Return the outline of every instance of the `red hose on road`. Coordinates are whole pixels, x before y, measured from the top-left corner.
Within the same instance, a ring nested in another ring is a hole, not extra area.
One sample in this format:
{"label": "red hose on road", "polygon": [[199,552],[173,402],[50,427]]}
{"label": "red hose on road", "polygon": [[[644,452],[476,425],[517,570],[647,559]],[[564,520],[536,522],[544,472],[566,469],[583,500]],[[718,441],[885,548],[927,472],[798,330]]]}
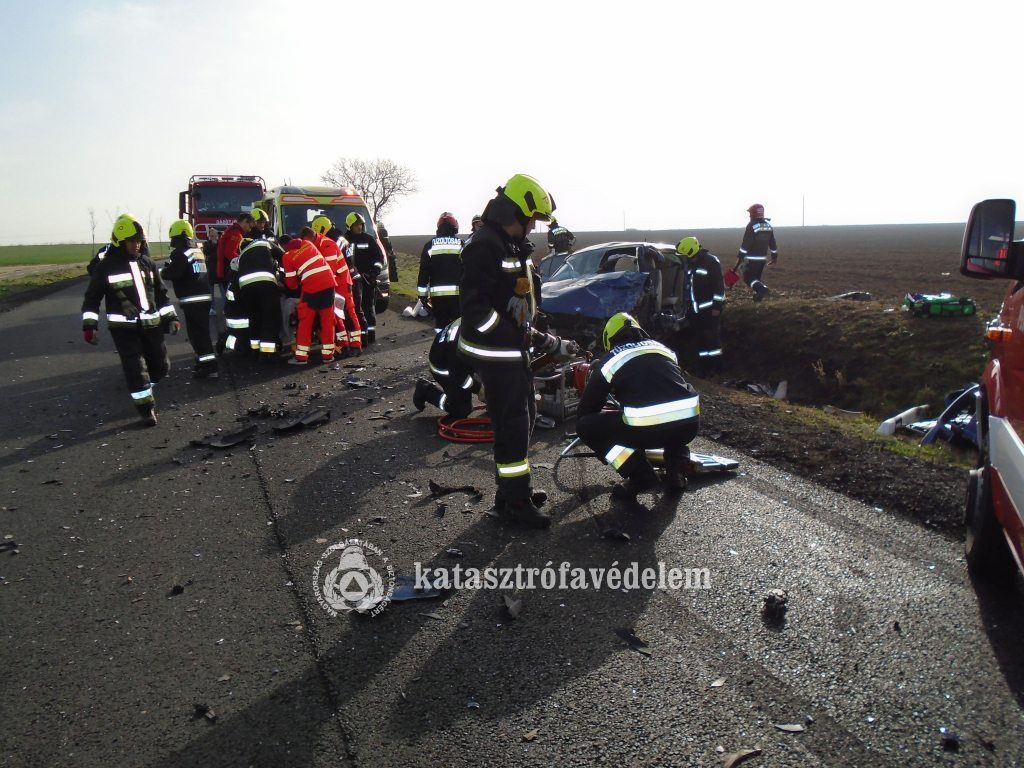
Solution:
{"label": "red hose on road", "polygon": [[[438,420],[439,434],[442,438],[455,442],[468,443],[488,443],[494,440],[493,430],[480,428],[486,425],[488,428],[491,424],[491,419],[484,417],[458,419],[450,423],[445,423],[447,414]],[[474,410],[482,410],[485,406],[481,405],[474,408]]]}

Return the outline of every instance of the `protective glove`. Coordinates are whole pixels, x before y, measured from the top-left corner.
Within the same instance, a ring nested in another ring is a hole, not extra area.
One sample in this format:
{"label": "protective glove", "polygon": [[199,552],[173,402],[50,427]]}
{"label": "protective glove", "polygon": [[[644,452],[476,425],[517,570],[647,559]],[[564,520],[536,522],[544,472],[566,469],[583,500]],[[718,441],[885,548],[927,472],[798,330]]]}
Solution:
{"label": "protective glove", "polygon": [[177,319],[173,319],[170,325],[170,329],[171,335],[175,335],[179,332],[181,327],[181,323]]}
{"label": "protective glove", "polygon": [[88,329],[83,332],[84,340],[88,343],[92,345],[98,345],[98,335],[95,329]]}

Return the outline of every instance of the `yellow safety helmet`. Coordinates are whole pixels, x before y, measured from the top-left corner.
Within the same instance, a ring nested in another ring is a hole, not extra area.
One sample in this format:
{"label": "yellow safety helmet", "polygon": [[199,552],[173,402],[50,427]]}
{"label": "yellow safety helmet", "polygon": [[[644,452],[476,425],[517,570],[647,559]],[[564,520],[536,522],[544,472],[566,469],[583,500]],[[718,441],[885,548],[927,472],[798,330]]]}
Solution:
{"label": "yellow safety helmet", "polygon": [[634,327],[643,331],[637,320],[630,314],[621,312],[612,316],[607,322],[604,328],[603,335],[603,346],[606,351],[611,349],[611,341],[624,327]]}
{"label": "yellow safety helmet", "polygon": [[677,253],[688,258],[694,256],[700,250],[701,246],[698,240],[694,237],[688,237],[681,240],[678,244],[676,249]]}
{"label": "yellow safety helmet", "polygon": [[533,217],[545,221],[550,221],[556,206],[552,196],[545,190],[535,178],[524,174],[517,174],[512,177],[501,191],[507,197],[517,205],[527,219]]}
{"label": "yellow safety helmet", "polygon": [[269,222],[269,216],[267,212],[260,208],[253,208],[251,212],[254,221],[265,220]]}
{"label": "yellow safety helmet", "polygon": [[333,227],[332,221],[326,216],[320,215],[312,220],[311,227],[318,235],[326,235]]}
{"label": "yellow safety helmet", "polygon": [[356,212],[350,212],[345,219],[346,223],[346,226],[350,231],[356,223],[362,223],[365,228],[366,220],[362,215]]}
{"label": "yellow safety helmet", "polygon": [[192,240],[195,236],[193,226],[186,220],[176,220],[170,225],[169,232],[169,237],[171,238],[181,235],[185,235]]}
{"label": "yellow safety helmet", "polygon": [[144,241],[146,239],[144,231],[141,225],[134,217],[129,214],[122,214],[115,222],[112,232],[111,239],[111,245],[117,247],[127,240]]}

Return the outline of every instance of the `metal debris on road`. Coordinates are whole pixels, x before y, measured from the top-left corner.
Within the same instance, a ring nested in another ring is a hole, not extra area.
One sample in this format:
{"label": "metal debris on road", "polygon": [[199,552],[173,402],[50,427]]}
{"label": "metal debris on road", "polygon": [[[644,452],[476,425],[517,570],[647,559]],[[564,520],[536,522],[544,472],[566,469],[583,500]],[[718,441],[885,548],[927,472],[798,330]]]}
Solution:
{"label": "metal debris on road", "polygon": [[454,547],[450,547],[445,550],[445,553],[453,557],[463,557],[464,553],[460,550]]}
{"label": "metal debris on road", "polygon": [[230,680],[232,675],[228,674],[223,674],[223,675],[218,678],[217,677],[217,682],[225,682]]}
{"label": "metal debris on road", "polygon": [[723,687],[725,684],[726,680],[725,676],[717,679],[710,684],[710,687],[714,688]]}
{"label": "metal debris on road", "polygon": [[467,704],[467,708],[470,708],[479,709],[480,705],[476,702],[475,701],[471,701]]}
{"label": "metal debris on road", "polygon": [[775,728],[781,731],[789,733],[801,733],[806,730],[804,726],[800,724],[774,724]]}
{"label": "metal debris on road", "polygon": [[632,649],[646,656],[650,656],[651,652],[647,643],[635,635],[634,628],[622,628],[614,629],[613,632]]}
{"label": "metal debris on road", "polygon": [[602,537],[616,541],[623,541],[628,542],[632,540],[629,534],[619,529],[613,528],[608,528],[602,532]]}
{"label": "metal debris on road", "polygon": [[537,737],[539,729],[536,728],[526,733],[522,737],[524,741],[531,742]]}
{"label": "metal debris on road", "polygon": [[506,609],[510,617],[514,619],[518,617],[523,607],[523,601],[518,598],[514,598],[509,595],[503,596]]}
{"label": "metal debris on road", "polygon": [[765,618],[772,622],[777,622],[783,619],[788,608],[788,594],[785,590],[779,589],[772,589],[765,595],[762,612]]}
{"label": "metal debris on road", "polygon": [[290,431],[302,427],[313,427],[322,425],[330,421],[330,409],[317,409],[294,419],[283,424],[275,425],[271,429],[276,433],[280,433]]}
{"label": "metal debris on road", "polygon": [[761,754],[761,749],[754,748],[756,749],[742,749],[734,753],[727,755],[724,759],[723,768],[733,768],[741,762],[752,756],[756,756]]}
{"label": "metal debris on road", "polygon": [[420,613],[419,615],[436,620],[443,620],[441,616],[434,612],[430,612],[428,613]]}
{"label": "metal debris on road", "polygon": [[427,589],[421,590],[417,590],[415,577],[409,576],[396,576],[395,581],[395,588],[391,596],[391,601],[403,601],[413,599],[435,598],[440,596],[441,592],[432,586]]}
{"label": "metal debris on road", "polygon": [[864,412],[859,412],[844,410],[827,404],[823,409],[825,413],[840,416],[847,418],[854,419],[858,418],[864,415]]}
{"label": "metal debris on road", "polygon": [[210,706],[204,703],[197,703],[193,705],[195,710],[193,718],[195,720],[205,718],[211,722],[216,722],[218,716]]}
{"label": "metal debris on road", "polygon": [[432,496],[446,495],[460,492],[482,497],[483,494],[476,487],[467,485],[455,487],[441,486],[432,479],[427,482]]}
{"label": "metal debris on road", "polygon": [[251,425],[239,430],[221,435],[212,441],[208,443],[209,447],[216,448],[225,448],[232,447],[240,443],[254,440],[259,431],[257,425]]}

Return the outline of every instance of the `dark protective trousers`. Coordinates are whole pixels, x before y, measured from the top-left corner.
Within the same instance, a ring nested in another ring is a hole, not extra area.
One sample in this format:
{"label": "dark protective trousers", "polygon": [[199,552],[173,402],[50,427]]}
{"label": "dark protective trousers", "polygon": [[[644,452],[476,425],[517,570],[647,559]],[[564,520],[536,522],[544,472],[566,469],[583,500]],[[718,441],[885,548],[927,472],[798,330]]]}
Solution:
{"label": "dark protective trousers", "polygon": [[210,333],[210,316],[209,312],[211,305],[210,301],[180,303],[180,307],[185,319],[185,326],[189,341],[197,357],[197,368],[211,368],[216,369],[217,365]]}
{"label": "dark protective trousers", "polygon": [[154,403],[152,385],[160,381],[170,371],[170,363],[161,327],[135,330],[121,329],[110,329],[111,337],[119,354],[127,385],[135,406],[145,409]]}
{"label": "dark protective trousers", "polygon": [[238,289],[239,298],[249,323],[250,349],[266,354],[273,354],[276,350],[276,345],[281,329],[280,291],[276,283],[268,281],[259,281]]}
{"label": "dark protective trousers", "polygon": [[577,436],[625,478],[651,468],[643,450],[659,448],[664,449],[666,460],[670,457],[685,458],[688,454],[688,446],[699,430],[699,417],[662,425],[636,427],[625,424],[621,411],[604,411],[579,418],[577,426]]}
{"label": "dark protective trousers", "polygon": [[767,258],[754,258],[748,257],[744,260],[743,267],[743,277],[744,281],[754,292],[759,294],[763,292],[767,287],[761,280],[764,269],[767,262]]}
{"label": "dark protective trousers", "polygon": [[713,316],[710,308],[690,316],[690,322],[694,332],[694,337],[698,352],[697,375],[702,376],[720,373],[723,352],[721,346],[720,332],[721,314],[717,317]]}
{"label": "dark protective trousers", "polygon": [[505,502],[517,502],[532,497],[532,481],[528,459],[528,452],[536,410],[532,371],[526,368],[480,368],[476,371],[481,376],[486,393],[487,411],[492,423],[496,469],[497,496]]}
{"label": "dark protective trousers", "polygon": [[445,411],[450,415],[456,418],[466,418],[472,413],[473,407],[472,401],[473,395],[480,391],[480,384],[474,379],[471,386],[465,389],[460,385],[464,382],[457,382],[451,377],[442,377],[435,374],[434,377],[438,384],[432,384],[426,394],[426,401]]}
{"label": "dark protective trousers", "polygon": [[225,315],[226,333],[225,348],[233,351],[244,352],[250,347],[250,331],[248,318],[241,300],[240,289],[229,287],[225,303]]}
{"label": "dark protective trousers", "polygon": [[363,278],[353,278],[352,292],[353,304],[359,323],[359,334],[361,345],[365,347],[367,342],[367,322],[363,308],[363,295],[367,286]]}
{"label": "dark protective trousers", "polygon": [[361,307],[361,318],[366,321],[361,325],[365,331],[363,338],[363,346],[375,343],[376,312],[375,305],[375,284],[368,284],[364,278],[360,278],[362,294],[360,299]]}
{"label": "dark protective trousers", "polygon": [[460,301],[458,296],[442,296],[431,299],[434,318],[434,324],[435,328],[438,332],[449,325],[453,321],[461,317]]}

